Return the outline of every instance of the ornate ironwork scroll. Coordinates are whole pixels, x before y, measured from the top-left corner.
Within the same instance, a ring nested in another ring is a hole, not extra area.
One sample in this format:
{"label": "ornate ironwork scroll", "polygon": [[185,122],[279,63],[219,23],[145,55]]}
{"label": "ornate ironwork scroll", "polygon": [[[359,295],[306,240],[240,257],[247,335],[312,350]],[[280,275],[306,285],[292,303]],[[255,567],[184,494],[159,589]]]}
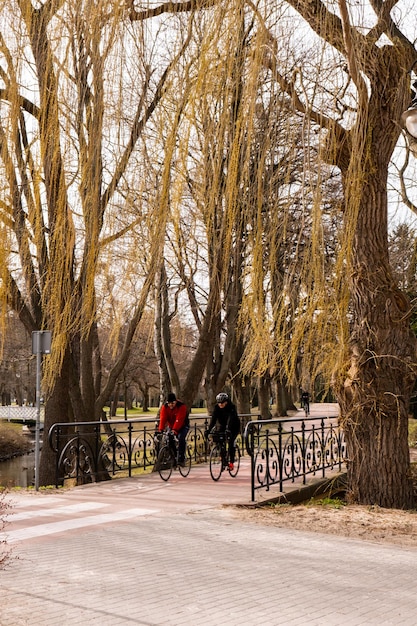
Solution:
{"label": "ornate ironwork scroll", "polygon": [[293,482],[300,477],[305,485],[307,475],[315,475],[319,473],[324,477],[327,469],[341,469],[347,458],[346,448],[343,431],[338,426],[337,419],[327,417],[313,418],[306,418],[301,421],[296,417],[291,419],[260,420],[252,421],[247,424],[244,435],[246,449],[251,457],[251,479],[252,501],[255,501],[255,492],[260,489],[269,490],[272,485],[277,485],[282,492],[284,488],[283,484],[287,481]]}

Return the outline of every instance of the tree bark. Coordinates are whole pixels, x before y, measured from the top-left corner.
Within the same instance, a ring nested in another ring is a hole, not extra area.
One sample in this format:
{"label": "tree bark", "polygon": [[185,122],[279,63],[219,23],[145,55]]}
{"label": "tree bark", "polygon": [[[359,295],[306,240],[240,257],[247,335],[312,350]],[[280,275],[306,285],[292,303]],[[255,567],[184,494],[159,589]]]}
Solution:
{"label": "tree bark", "polygon": [[338,395],[350,462],[348,466],[348,480],[351,499],[362,503],[394,508],[411,508],[413,504],[412,485],[409,476],[408,426],[408,409],[415,376],[413,369],[415,346],[415,338],[409,327],[407,315],[408,300],[392,285],[384,284],[383,276],[378,276],[379,271],[370,276],[369,269],[362,267],[362,272],[353,279],[353,296],[356,302],[352,344],[351,366],[343,385],[338,391]]}
{"label": "tree bark", "polygon": [[268,374],[263,375],[258,377],[258,390],[259,412],[263,420],[264,419],[270,419],[271,417],[270,403],[271,391],[271,387],[270,378]]}
{"label": "tree bark", "polygon": [[360,503],[392,508],[411,508],[413,504],[413,490],[409,472],[408,427],[408,410],[411,392],[415,380],[416,340],[410,326],[410,305],[407,298],[396,286],[392,277],[388,259],[387,226],[387,164],[381,162],[381,154],[387,154],[382,141],[372,146],[373,162],[369,165],[366,183],[360,187],[359,209],[356,217],[352,249],[349,288],[351,300],[350,367],[342,383],[336,390],[340,405],[349,459],[348,472],[349,499]]}
{"label": "tree bark", "polygon": [[279,379],[274,379],[274,384],[276,399],[276,409],[274,417],[283,417],[287,416],[287,411],[289,403],[289,399],[287,389],[283,381]]}
{"label": "tree bark", "polygon": [[69,422],[73,421],[73,417],[71,409],[71,404],[68,391],[69,385],[69,372],[67,364],[68,358],[64,360],[60,374],[56,377],[56,381],[47,402],[45,404],[45,409],[43,439],[42,450],[40,457],[39,470],[39,486],[45,486],[54,485],[56,482],[56,454],[49,445],[48,438],[48,434],[51,427],[58,422]]}
{"label": "tree bark", "polygon": [[247,375],[242,374],[241,372],[236,372],[233,377],[233,389],[236,400],[237,409],[239,414],[247,415],[251,414],[251,377]]}

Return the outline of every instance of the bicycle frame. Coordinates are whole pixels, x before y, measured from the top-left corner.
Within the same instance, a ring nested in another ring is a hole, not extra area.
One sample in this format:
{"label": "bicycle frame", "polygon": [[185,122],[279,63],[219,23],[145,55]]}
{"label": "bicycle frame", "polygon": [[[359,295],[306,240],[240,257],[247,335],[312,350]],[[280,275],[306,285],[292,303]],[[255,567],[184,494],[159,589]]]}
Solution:
{"label": "bicycle frame", "polygon": [[211,446],[209,463],[210,467],[210,475],[214,481],[218,481],[224,470],[227,469],[230,475],[235,478],[239,470],[241,453],[238,445],[234,442],[235,452],[235,461],[233,469],[229,465],[229,460],[228,439],[226,435],[222,433],[215,433],[213,437],[211,434],[212,445]]}
{"label": "bicycle frame", "polygon": [[186,452],[186,459],[185,463],[181,464],[177,462],[178,446],[177,440],[171,429],[167,428],[162,434],[160,439],[158,457],[157,461],[158,465],[158,471],[161,478],[165,481],[169,480],[172,473],[173,469],[178,469],[180,473],[184,478],[188,476],[191,468],[191,456],[189,452]]}

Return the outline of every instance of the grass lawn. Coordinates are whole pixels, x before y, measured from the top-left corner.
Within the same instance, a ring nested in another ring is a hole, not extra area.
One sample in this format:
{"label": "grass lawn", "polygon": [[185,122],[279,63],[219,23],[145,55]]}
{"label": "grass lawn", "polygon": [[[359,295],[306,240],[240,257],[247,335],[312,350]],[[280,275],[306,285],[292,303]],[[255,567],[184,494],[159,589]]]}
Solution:
{"label": "grass lawn", "polygon": [[16,455],[25,453],[32,449],[33,445],[23,433],[22,430],[22,424],[12,423],[4,421],[0,421],[0,460],[8,459]]}
{"label": "grass lawn", "polygon": [[[159,410],[159,407],[149,407],[149,410],[147,412],[143,412],[142,407],[136,408],[128,409],[126,413],[128,418],[143,417],[148,417],[152,420],[152,416],[157,414]],[[207,409],[205,408],[192,408],[191,415],[207,415]],[[119,407],[116,412],[116,417],[119,419],[124,419],[125,411],[123,407]],[[104,407],[104,410],[108,416],[111,409],[108,407]]]}

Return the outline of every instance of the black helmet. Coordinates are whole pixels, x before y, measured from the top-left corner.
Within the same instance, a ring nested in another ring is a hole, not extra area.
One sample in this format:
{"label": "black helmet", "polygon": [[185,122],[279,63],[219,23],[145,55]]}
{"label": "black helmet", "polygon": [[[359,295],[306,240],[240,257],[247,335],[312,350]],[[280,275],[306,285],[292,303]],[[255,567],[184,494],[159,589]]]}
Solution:
{"label": "black helmet", "polygon": [[228,401],[229,399],[229,397],[227,393],[221,392],[223,393],[219,393],[216,397],[216,402],[219,403],[223,403]]}

